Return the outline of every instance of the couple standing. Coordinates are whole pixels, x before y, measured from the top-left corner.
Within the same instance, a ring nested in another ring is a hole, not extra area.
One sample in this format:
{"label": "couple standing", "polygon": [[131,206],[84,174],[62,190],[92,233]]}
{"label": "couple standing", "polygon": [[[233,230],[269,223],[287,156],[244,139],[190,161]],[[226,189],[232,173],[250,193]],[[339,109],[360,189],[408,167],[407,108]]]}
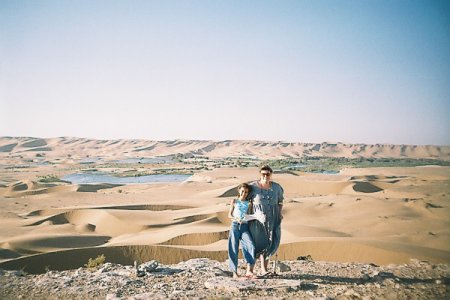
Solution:
{"label": "couple standing", "polygon": [[282,217],[281,212],[284,197],[282,188],[278,183],[271,181],[273,170],[267,165],[260,168],[260,179],[249,184],[243,183],[238,188],[238,199],[232,200],[229,215],[232,220],[228,244],[229,262],[229,266],[234,278],[238,278],[237,267],[239,245],[241,241],[243,254],[247,264],[247,271],[245,276],[249,278],[255,278],[253,271],[257,256],[261,262],[261,269],[260,274],[264,276],[269,274],[268,269],[269,257],[273,255],[277,250],[280,243],[281,235],[281,221]]}

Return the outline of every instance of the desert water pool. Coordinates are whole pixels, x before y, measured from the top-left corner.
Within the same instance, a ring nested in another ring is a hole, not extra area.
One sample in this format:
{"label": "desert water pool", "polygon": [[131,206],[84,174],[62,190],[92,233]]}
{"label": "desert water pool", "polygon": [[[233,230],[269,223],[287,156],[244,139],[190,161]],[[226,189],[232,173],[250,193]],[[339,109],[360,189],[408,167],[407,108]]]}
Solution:
{"label": "desert water pool", "polygon": [[98,183],[119,184],[142,184],[153,183],[176,182],[182,182],[192,175],[180,174],[158,174],[139,176],[120,177],[108,175],[100,174],[92,174],[76,173],[72,174],[66,175],[61,178],[63,180],[72,182],[74,184],[94,184]]}

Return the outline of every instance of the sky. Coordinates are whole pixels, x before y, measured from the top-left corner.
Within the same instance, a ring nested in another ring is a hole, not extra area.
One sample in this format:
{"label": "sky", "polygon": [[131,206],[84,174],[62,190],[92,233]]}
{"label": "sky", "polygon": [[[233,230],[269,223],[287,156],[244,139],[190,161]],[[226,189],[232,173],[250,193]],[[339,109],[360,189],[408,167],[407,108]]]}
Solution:
{"label": "sky", "polygon": [[139,139],[162,140],[184,139],[207,140],[255,140],[301,142],[322,142],[450,145],[450,2],[433,0],[380,0],[210,1],[171,0],[151,1],[100,1],[90,0],[68,1],[30,1],[0,0],[0,136],[58,137],[63,136],[103,139]]}

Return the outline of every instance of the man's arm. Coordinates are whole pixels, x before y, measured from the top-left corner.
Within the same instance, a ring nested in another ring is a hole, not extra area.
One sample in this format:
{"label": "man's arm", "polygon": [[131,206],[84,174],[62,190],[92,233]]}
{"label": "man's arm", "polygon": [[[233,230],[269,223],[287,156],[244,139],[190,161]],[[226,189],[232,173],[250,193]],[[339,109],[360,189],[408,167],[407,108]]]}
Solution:
{"label": "man's arm", "polygon": [[282,212],[284,197],[284,191],[282,187],[281,186],[280,184],[280,193],[278,199],[279,213],[279,217],[281,221],[283,218]]}
{"label": "man's arm", "polygon": [[281,221],[283,219],[282,210],[283,204],[281,203],[282,204],[278,204],[279,208],[279,217]]}

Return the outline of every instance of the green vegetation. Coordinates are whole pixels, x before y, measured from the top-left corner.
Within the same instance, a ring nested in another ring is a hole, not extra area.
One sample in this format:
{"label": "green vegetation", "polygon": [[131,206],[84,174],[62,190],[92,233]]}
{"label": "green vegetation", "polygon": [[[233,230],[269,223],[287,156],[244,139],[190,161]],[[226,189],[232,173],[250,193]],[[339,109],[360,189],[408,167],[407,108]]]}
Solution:
{"label": "green vegetation", "polygon": [[[136,177],[159,174],[182,174],[189,175],[200,172],[220,168],[240,168],[259,167],[265,164],[269,164],[275,171],[295,171],[317,173],[337,173],[344,168],[396,167],[412,167],[428,165],[450,166],[450,161],[435,159],[387,158],[363,158],[325,157],[309,156],[294,158],[289,158],[261,160],[251,156],[231,157],[218,159],[200,155],[179,155],[170,156],[167,162],[163,164],[145,163],[118,163],[102,161],[94,164],[88,168],[82,168],[72,167],[68,170],[94,174],[102,174],[119,177]],[[39,176],[39,182],[64,182],[55,175],[51,175]]]}
{"label": "green vegetation", "polygon": [[38,182],[45,183],[50,183],[59,182],[70,183],[67,181],[61,180],[59,177],[54,174],[50,174],[48,175],[38,176]]}
{"label": "green vegetation", "polygon": [[306,157],[298,159],[291,159],[269,160],[264,161],[260,164],[264,164],[266,163],[272,166],[272,168],[279,170],[290,170],[308,172],[336,172],[344,168],[359,168],[382,167],[412,167],[428,165],[450,166],[450,161],[437,160],[431,159],[415,159],[407,158],[403,159],[389,158],[363,158],[321,157]]}
{"label": "green vegetation", "polygon": [[84,266],[90,269],[96,268],[101,265],[104,264],[106,258],[105,257],[102,253],[101,255],[99,255],[94,259],[91,258],[90,257],[86,265]]}

